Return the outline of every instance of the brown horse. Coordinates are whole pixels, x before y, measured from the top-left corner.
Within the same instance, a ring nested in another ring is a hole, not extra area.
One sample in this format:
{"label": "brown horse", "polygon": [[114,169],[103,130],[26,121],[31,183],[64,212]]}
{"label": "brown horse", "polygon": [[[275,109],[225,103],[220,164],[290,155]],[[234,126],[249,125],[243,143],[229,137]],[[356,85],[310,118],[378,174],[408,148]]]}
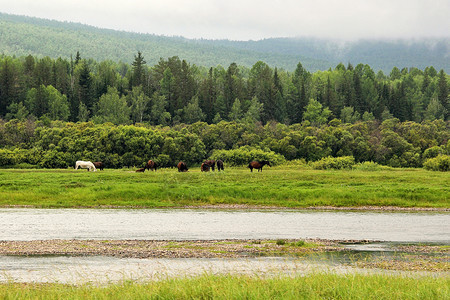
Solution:
{"label": "brown horse", "polygon": [[181,172],[187,172],[188,170],[187,166],[184,162],[180,161],[177,165],[178,171]]}
{"label": "brown horse", "polygon": [[268,165],[270,168],[271,166],[269,161],[253,161],[249,163],[248,168],[250,168],[251,172],[252,172],[254,168],[258,170],[258,172],[261,171],[262,173],[262,169],[264,165]]}
{"label": "brown horse", "polygon": [[105,166],[103,162],[93,162],[94,166],[98,169],[103,170]]}
{"label": "brown horse", "polygon": [[151,160],[149,160],[147,164],[146,164],[144,168],[148,170],[156,171],[158,166],[157,163]]}
{"label": "brown horse", "polygon": [[209,172],[210,168],[210,167],[205,161],[203,164],[202,162],[201,168],[201,172]]}
{"label": "brown horse", "polygon": [[139,168],[141,169],[137,169],[136,172],[145,172],[145,168]]}
{"label": "brown horse", "polygon": [[211,171],[215,171],[215,167],[216,161],[214,160],[207,160],[203,163],[208,165],[209,165],[209,167],[213,170]]}
{"label": "brown horse", "polygon": [[224,165],[222,160],[217,160],[217,167],[218,171],[222,170],[223,172],[224,168]]}

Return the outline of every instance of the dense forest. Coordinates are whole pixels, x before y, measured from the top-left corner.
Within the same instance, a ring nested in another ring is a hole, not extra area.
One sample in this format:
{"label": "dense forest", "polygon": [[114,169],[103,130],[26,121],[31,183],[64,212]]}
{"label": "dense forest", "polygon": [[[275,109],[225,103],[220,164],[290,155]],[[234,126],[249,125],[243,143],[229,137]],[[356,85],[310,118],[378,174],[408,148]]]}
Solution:
{"label": "dense forest", "polygon": [[19,168],[60,168],[73,167],[76,160],[104,161],[107,168],[142,167],[150,159],[156,160],[161,167],[174,167],[179,160],[185,161],[189,166],[198,165],[207,158],[222,159],[228,167],[247,165],[250,160],[270,160],[273,165],[285,163],[297,165],[312,162],[328,161],[330,157],[336,157],[331,167],[336,168],[336,164],[350,167],[353,163],[370,162],[397,167],[421,167],[432,162],[431,169],[446,171],[450,170],[450,132],[447,123],[441,120],[419,122],[403,122],[392,118],[382,122],[370,121],[352,123],[343,123],[337,118],[322,126],[313,126],[308,122],[292,125],[270,122],[265,125],[259,123],[247,123],[222,121],[216,124],[210,124],[199,122],[168,127],[141,124],[135,125],[115,125],[111,123],[97,124],[90,122],[77,122],[18,120],[0,121],[0,166]]}
{"label": "dense forest", "polygon": [[272,66],[293,71],[300,60],[304,68],[311,72],[333,68],[340,62],[356,65],[360,63],[368,64],[376,71],[381,70],[388,74],[393,67],[416,67],[422,70],[431,65],[448,73],[450,69],[449,53],[450,49],[450,42],[449,38],[431,39],[384,40],[380,39],[345,41],[309,38],[272,38],[255,41],[241,41],[194,39],[143,34],[103,29],[71,22],[64,22],[0,13],[0,45],[1,53],[6,55],[26,56],[30,54],[36,57],[68,58],[79,50],[86,57],[99,61],[109,60],[131,63],[134,55],[138,50],[144,53],[149,64],[155,65],[160,58],[179,56],[198,66],[213,67],[218,65],[227,66],[233,62],[249,68],[259,61],[263,61]]}
{"label": "dense forest", "polygon": [[137,53],[132,64],[82,59],[78,51],[73,59],[24,57],[0,56],[0,116],[6,120],[31,118],[70,121],[92,121],[97,124],[107,122],[118,124],[146,123],[154,125],[176,125],[182,123],[190,124],[201,121],[211,124],[226,121],[267,123],[273,121],[285,124],[293,124],[308,121],[313,125],[319,126],[335,118],[347,123],[374,120],[382,121],[394,117],[401,121],[448,120],[449,114],[448,100],[449,88],[448,76],[442,69],[438,72],[432,66],[422,70],[415,68],[393,68],[388,75],[380,71],[376,72],[368,65],[339,64],[333,69],[310,73],[299,62],[293,73],[272,68],[261,60],[248,69],[232,63],[226,69],[220,66],[208,68],[197,66],[177,57],[162,59],[155,65],[148,66],[142,53]]}
{"label": "dense forest", "polygon": [[0,166],[69,167],[78,159],[104,161],[109,167],[140,166],[152,157],[163,166],[173,166],[179,159],[196,165],[208,157],[224,159],[229,165],[242,165],[252,159],[268,159],[277,164],[288,160],[315,161],[328,157],[351,157],[357,162],[371,161],[396,167],[421,167],[427,159],[450,154],[448,101],[449,89],[448,75],[442,70],[438,71],[432,67],[403,69],[393,68],[389,74],[374,72],[370,66],[360,64],[356,66],[339,64],[334,69],[309,73],[299,62],[294,72],[275,69],[260,61],[248,69],[232,63],[226,69],[220,66],[209,68],[199,67],[177,57],[162,59],[156,65],[148,66],[142,53],[138,51],[131,65],[109,61],[84,60],[78,52],[73,59],[0,56]]}

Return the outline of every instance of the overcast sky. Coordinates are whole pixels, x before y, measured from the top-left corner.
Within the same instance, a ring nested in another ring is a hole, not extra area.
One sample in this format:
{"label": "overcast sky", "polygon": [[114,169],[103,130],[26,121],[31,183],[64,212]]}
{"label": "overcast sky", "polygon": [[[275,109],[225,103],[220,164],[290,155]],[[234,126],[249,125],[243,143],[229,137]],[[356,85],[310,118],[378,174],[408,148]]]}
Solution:
{"label": "overcast sky", "polygon": [[66,21],[78,22],[99,27],[145,33],[193,38],[245,40],[255,40],[272,37],[305,37],[332,38],[348,40],[363,38],[401,38],[450,37],[450,0],[159,0],[129,0],[125,1],[111,0],[0,0],[0,12]]}

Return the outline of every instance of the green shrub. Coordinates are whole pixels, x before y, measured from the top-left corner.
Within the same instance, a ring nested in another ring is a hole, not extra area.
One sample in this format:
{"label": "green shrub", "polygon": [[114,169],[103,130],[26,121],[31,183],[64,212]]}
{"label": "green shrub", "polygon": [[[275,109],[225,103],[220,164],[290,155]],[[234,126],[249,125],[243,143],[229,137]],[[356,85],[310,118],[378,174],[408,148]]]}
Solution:
{"label": "green shrub", "polygon": [[448,155],[439,155],[438,157],[432,158],[429,159],[424,162],[424,168],[428,170],[439,171],[450,171],[450,156]]}
{"label": "green shrub", "polygon": [[443,151],[441,147],[437,146],[433,146],[425,150],[423,154],[423,159],[425,159],[425,160],[430,158],[434,158],[441,154],[442,154]]}
{"label": "green shrub", "polygon": [[293,242],[291,245],[295,247],[301,247],[305,246],[305,242],[306,241],[300,240],[296,242]]}
{"label": "green shrub", "polygon": [[378,171],[384,168],[386,168],[385,167],[375,162],[371,161],[368,161],[360,163],[354,165],[352,168],[352,169],[360,171]]}
{"label": "green shrub", "polygon": [[169,155],[163,154],[159,154],[156,160],[157,164],[158,162],[159,167],[170,167],[174,165],[172,163],[171,165],[171,160]]}
{"label": "green shrub", "polygon": [[16,169],[36,169],[41,168],[37,165],[35,165],[27,163],[21,163],[11,166],[11,168]]}
{"label": "green shrub", "polygon": [[211,156],[211,158],[216,160],[220,159],[227,163],[227,165],[232,166],[241,166],[246,165],[250,162],[254,160],[268,160],[273,165],[278,165],[285,162],[285,157],[272,151],[268,152],[258,149],[251,149],[248,147],[242,147],[238,149],[226,150],[215,150]]}
{"label": "green shrub", "polygon": [[70,161],[68,153],[58,152],[54,150],[48,150],[50,151],[46,151],[42,157],[41,161],[39,162],[39,166],[43,168],[66,168],[70,166],[69,160]]}
{"label": "green shrub", "polygon": [[322,158],[321,160],[311,163],[312,167],[315,169],[323,170],[326,169],[347,169],[352,168],[352,167],[355,163],[354,157],[353,156],[333,157],[329,156],[329,157]]}
{"label": "green shrub", "polygon": [[16,164],[16,160],[14,156],[14,152],[6,149],[0,149],[0,166],[4,167],[5,166],[12,165]]}
{"label": "green shrub", "polygon": [[290,160],[286,161],[283,165],[287,167],[295,167],[295,168],[299,167],[303,167],[307,166],[307,164],[306,160],[302,158],[303,159],[298,159]]}
{"label": "green shrub", "polygon": [[278,239],[277,241],[276,239],[276,244],[279,245],[285,245],[286,243],[286,241],[282,239]]}

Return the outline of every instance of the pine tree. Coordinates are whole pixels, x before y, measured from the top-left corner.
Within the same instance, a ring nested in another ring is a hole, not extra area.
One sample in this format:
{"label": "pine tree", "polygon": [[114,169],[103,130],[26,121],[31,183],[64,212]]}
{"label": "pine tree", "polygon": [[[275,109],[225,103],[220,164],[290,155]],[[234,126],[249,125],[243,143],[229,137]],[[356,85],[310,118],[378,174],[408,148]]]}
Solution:
{"label": "pine tree", "polygon": [[446,79],[446,75],[443,70],[444,69],[441,69],[438,75],[438,100],[444,110],[444,120],[448,120],[450,112],[449,113],[448,97],[449,93],[448,84]]}
{"label": "pine tree", "polygon": [[19,90],[18,73],[16,69],[12,60],[8,57],[1,61],[0,62],[0,115],[3,116],[7,113],[7,107],[12,103],[16,103],[19,94]]}
{"label": "pine tree", "polygon": [[79,51],[77,51],[75,59],[75,65],[77,65],[81,60],[81,56]]}
{"label": "pine tree", "polygon": [[214,116],[214,109],[216,94],[216,90],[214,82],[213,72],[213,68],[211,67],[208,73],[208,77],[204,79],[200,85],[199,90],[199,104],[203,112],[205,113],[207,123],[211,123]]}
{"label": "pine tree", "polygon": [[81,62],[81,68],[79,76],[78,85],[78,103],[84,103],[89,111],[92,111],[94,103],[93,98],[93,84],[91,76],[90,69],[86,61]]}
{"label": "pine tree", "polygon": [[142,86],[145,82],[145,74],[144,65],[147,63],[139,50],[137,57],[136,54],[132,65],[132,71],[133,69],[132,77],[130,83],[130,89],[132,89],[132,87],[138,86]]}
{"label": "pine tree", "polygon": [[168,112],[173,116],[176,108],[175,97],[175,90],[176,86],[175,79],[172,73],[170,68],[166,68],[163,74],[163,77],[160,82],[160,91],[162,96],[164,96],[168,103]]}

